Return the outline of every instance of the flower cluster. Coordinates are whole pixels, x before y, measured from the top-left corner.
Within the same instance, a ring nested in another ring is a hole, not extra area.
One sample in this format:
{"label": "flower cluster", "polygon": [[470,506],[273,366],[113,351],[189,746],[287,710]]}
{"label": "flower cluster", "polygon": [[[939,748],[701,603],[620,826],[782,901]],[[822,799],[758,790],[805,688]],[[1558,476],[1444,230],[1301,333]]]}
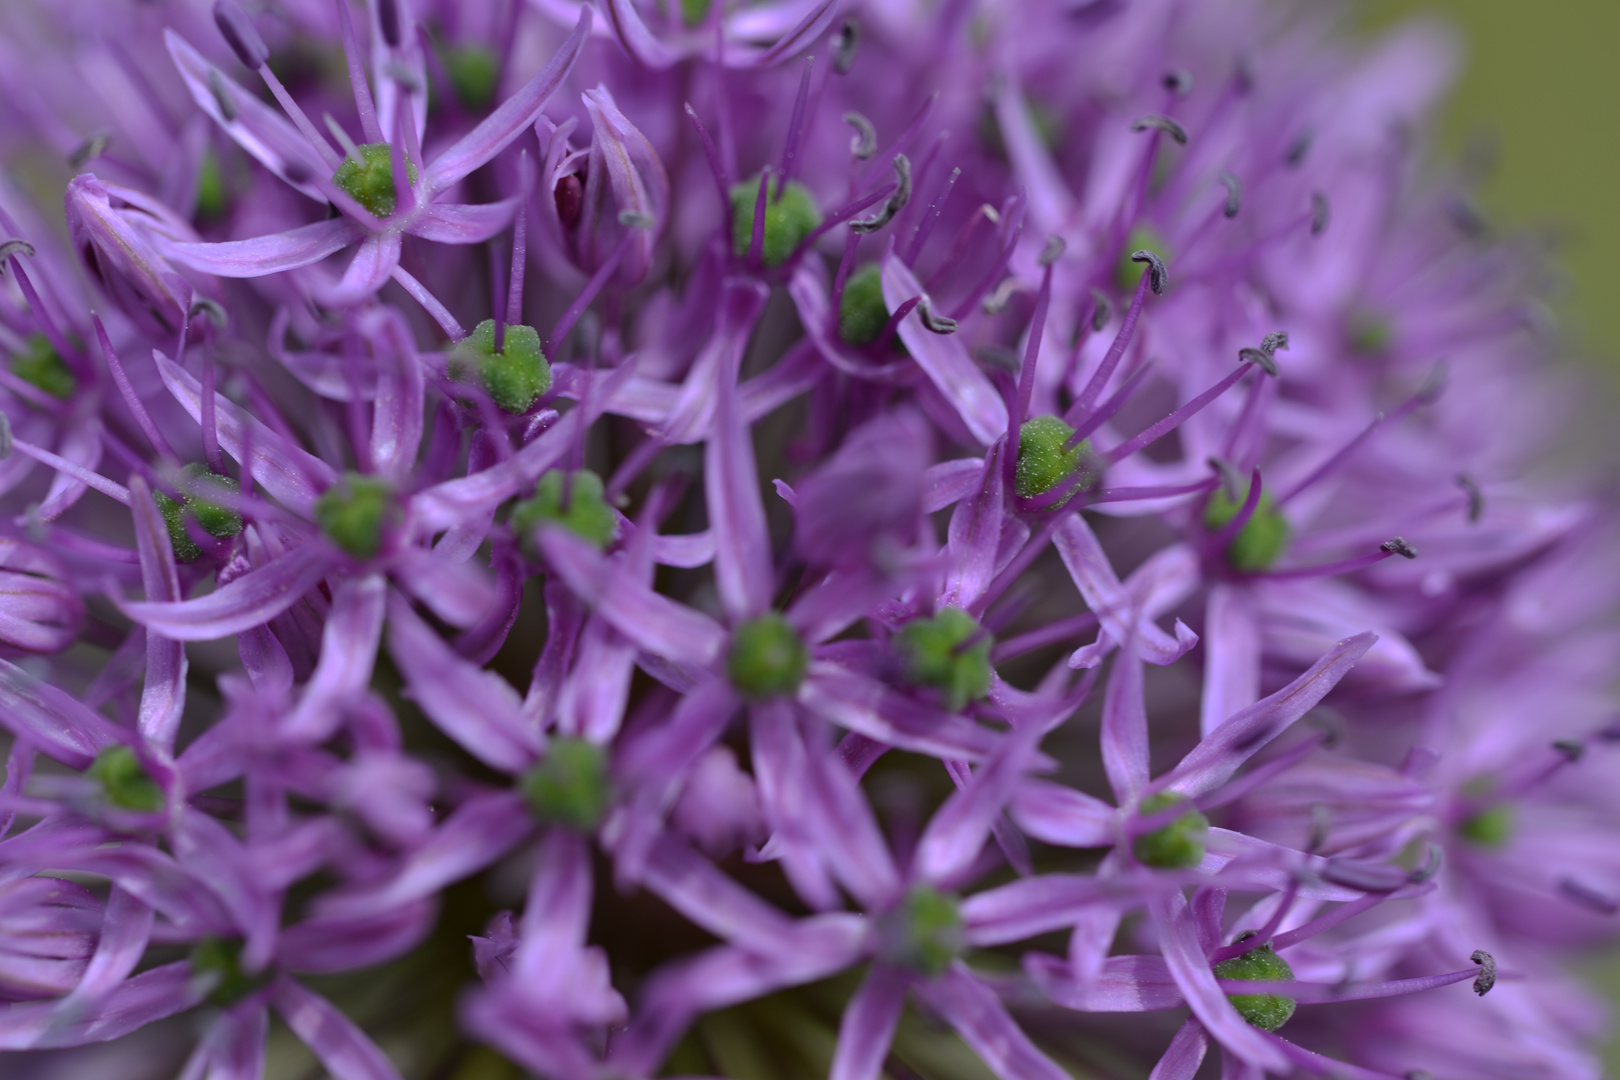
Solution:
{"label": "flower cluster", "polygon": [[555,1080],[695,1075],[1063,1079],[1072,1075],[1259,1076],[1596,1078],[1601,1009],[1565,971],[1570,953],[1613,935],[1620,897],[1620,811],[1610,660],[1620,642],[1612,508],[1550,455],[1569,407],[1538,336],[1534,259],[1486,230],[1460,181],[1425,164],[1420,133],[1453,59],[1432,26],[1348,44],[1313,7],[1270,0],[765,0],[290,0],[6,3],[0,28],[0,582],[0,1045],[7,1075],[255,1077],[296,1037],[337,1080],[535,1075]]}

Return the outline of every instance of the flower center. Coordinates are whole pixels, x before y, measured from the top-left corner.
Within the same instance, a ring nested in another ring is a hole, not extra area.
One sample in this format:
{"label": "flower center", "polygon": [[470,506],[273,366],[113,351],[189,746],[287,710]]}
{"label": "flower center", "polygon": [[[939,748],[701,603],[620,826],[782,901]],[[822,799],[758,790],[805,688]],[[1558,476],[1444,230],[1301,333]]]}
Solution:
{"label": "flower center", "polygon": [[486,319],[477,325],[472,332],[453,347],[449,359],[449,372],[453,378],[465,381],[477,375],[492,399],[502,410],[515,415],[525,414],[537,399],[552,386],[552,372],[535,327],[523,324],[510,324],[505,327],[503,347],[499,352],[495,348],[493,319]]}
{"label": "flower center", "polygon": [[1505,803],[1498,803],[1471,815],[1460,822],[1457,827],[1458,834],[1465,839],[1481,847],[1498,848],[1504,847],[1512,833],[1514,825],[1514,814],[1511,806]]}
{"label": "flower center", "polygon": [[213,937],[204,937],[192,948],[189,959],[192,972],[198,979],[212,983],[207,1000],[218,1007],[230,1007],[264,986],[268,981],[267,975],[250,975],[243,972],[240,966],[240,955],[243,943],[238,939],[224,939]]}
{"label": "flower center", "polygon": [[794,692],[803,680],[809,658],[807,648],[793,627],[780,614],[770,613],[741,624],[735,631],[727,664],[728,676],[733,685],[748,698],[762,699]]}
{"label": "flower center", "polygon": [[[1294,974],[1290,966],[1267,945],[1216,964],[1213,970],[1218,979],[1267,982],[1293,981]],[[1276,1031],[1290,1019],[1296,1008],[1295,1000],[1284,996],[1265,994],[1229,994],[1228,999],[1243,1018],[1253,1025],[1267,1031]]]}
{"label": "flower center", "polygon": [[493,99],[499,74],[497,57],[490,50],[474,45],[452,47],[444,51],[443,56],[452,91],[462,107],[471,112],[477,112],[487,108]]}
{"label": "flower center", "polygon": [[[770,178],[766,202],[761,257],[766,268],[782,264],[821,222],[821,215],[808,189],[798,182],[789,181],[784,187],[776,176]],[[746,257],[751,247],[755,208],[761,179],[757,176],[733,185],[730,191],[734,253],[740,257]]]}
{"label": "flower center", "polygon": [[545,823],[564,826],[584,832],[593,830],[606,812],[612,796],[612,785],[608,773],[606,756],[600,747],[578,738],[563,737],[551,740],[545,757],[522,775],[518,785],[534,815]]}
{"label": "flower center", "polygon": [[1208,832],[1208,819],[1184,796],[1176,792],[1166,791],[1149,796],[1141,802],[1138,812],[1141,817],[1150,817],[1185,803],[1186,811],[1165,826],[1137,837],[1133,845],[1133,853],[1138,861],[1147,866],[1169,869],[1196,867],[1203,860]]}
{"label": "flower center", "polygon": [[26,351],[12,355],[8,366],[11,373],[53,397],[64,400],[73,396],[77,383],[76,378],[43,333],[34,333],[28,337]]}
{"label": "flower center", "polygon": [[906,678],[916,685],[934,687],[943,692],[948,707],[954,712],[989,692],[994,674],[990,659],[993,636],[982,632],[979,623],[960,608],[946,607],[932,618],[913,620],[896,634],[895,645],[905,665]]}
{"label": "flower center", "polygon": [[[388,143],[371,143],[358,146],[359,161],[352,156],[346,157],[332,176],[333,183],[352,197],[376,217],[385,219],[392,214],[396,206],[396,194],[392,169],[391,149]],[[416,168],[411,164],[408,169],[411,182],[416,181]]]}
{"label": "flower center", "polygon": [[839,330],[841,339],[850,345],[863,346],[873,343],[881,334],[888,321],[890,314],[882,294],[881,269],[877,263],[868,263],[856,271],[847,279],[840,303],[839,318]]}
{"label": "flower center", "polygon": [[617,517],[605,501],[603,482],[594,472],[582,469],[573,473],[567,499],[564,498],[564,475],[559,469],[543,474],[538,482],[533,496],[516,504],[510,518],[511,525],[520,536],[527,538],[543,523],[552,523],[569,529],[601,550],[611,542],[617,527]]}
{"label": "flower center", "polygon": [[316,522],[332,542],[350,555],[363,559],[374,557],[382,547],[386,530],[397,521],[400,514],[392,485],[383,480],[350,472],[345,474],[315,501],[314,510]]}
{"label": "flower center", "polygon": [[[1262,492],[1251,516],[1228,546],[1227,556],[1231,566],[1239,571],[1256,572],[1272,567],[1286,548],[1290,537],[1290,527],[1286,518],[1277,509],[1270,493]],[[1210,531],[1218,531],[1232,521],[1239,513],[1247,494],[1235,500],[1221,487],[1211,495],[1204,509],[1204,524]]]}
{"label": "flower center", "polygon": [[154,493],[154,499],[165,522],[177,562],[191,563],[202,555],[202,551],[190,534],[189,522],[194,521],[208,534],[220,539],[234,537],[243,530],[243,518],[229,503],[240,491],[239,483],[233,478],[212,473],[203,464],[193,463],[182,468],[177,486],[182,498],[178,502],[159,490]]}
{"label": "flower center", "polygon": [[942,974],[953,960],[963,953],[965,946],[962,922],[956,897],[925,885],[913,885],[899,905],[881,917],[878,924],[879,954],[890,963],[933,978]]}
{"label": "flower center", "polygon": [[1072,492],[1059,503],[1067,502],[1073,494],[1089,490],[1096,485],[1100,475],[1088,440],[1082,440],[1071,448],[1064,448],[1076,430],[1056,416],[1044,415],[1027,420],[1020,428],[1020,441],[1013,485],[1018,496],[1028,499],[1047,493],[1080,473]]}
{"label": "flower center", "polygon": [[161,788],[147,773],[130,747],[117,744],[101,751],[87,771],[87,775],[101,784],[104,797],[108,803],[122,809],[153,814],[164,809],[165,798]]}

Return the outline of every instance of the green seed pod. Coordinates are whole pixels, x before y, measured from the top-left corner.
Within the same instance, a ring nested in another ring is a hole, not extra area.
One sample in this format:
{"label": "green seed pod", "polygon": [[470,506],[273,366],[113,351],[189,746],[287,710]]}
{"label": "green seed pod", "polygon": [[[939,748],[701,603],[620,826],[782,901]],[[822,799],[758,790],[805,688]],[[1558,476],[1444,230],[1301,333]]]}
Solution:
{"label": "green seed pod", "polygon": [[[767,196],[761,255],[764,266],[774,267],[783,263],[822,221],[821,215],[808,189],[798,182],[789,182],[783,187],[774,175],[770,181]],[[757,176],[733,185],[730,191],[734,253],[744,258],[750,250],[760,178]]]}
{"label": "green seed pod", "polygon": [[542,350],[540,337],[534,327],[523,324],[510,324],[505,327],[503,349],[497,353],[494,344],[495,321],[488,319],[478,324],[471,333],[452,348],[449,355],[449,372],[452,378],[465,381],[477,376],[496,405],[506,412],[516,415],[524,415],[552,385],[552,370]]}
{"label": "green seed pod", "polygon": [[[1256,572],[1270,568],[1286,549],[1290,536],[1290,527],[1287,520],[1275,507],[1275,502],[1269,493],[1262,492],[1252,515],[1227,548],[1228,559],[1233,568],[1245,572]],[[1218,488],[1209,498],[1204,511],[1204,525],[1211,531],[1218,531],[1237,516],[1247,496],[1247,487],[1243,496],[1234,501],[1223,488]]]}
{"label": "green seed pod", "polygon": [[563,474],[559,469],[541,475],[533,496],[516,504],[509,519],[513,529],[522,537],[528,538],[541,523],[554,523],[572,531],[600,550],[611,542],[617,528],[617,516],[605,501],[603,481],[594,472],[583,470],[573,472],[567,507],[563,506]]}
{"label": "green seed pod", "polygon": [[401,513],[392,485],[381,479],[348,472],[316,500],[314,510],[316,522],[332,542],[352,556],[362,559],[372,558],[381,550],[387,531],[397,523]]}
{"label": "green seed pod", "polygon": [[989,655],[995,638],[985,633],[965,649],[960,646],[981,632],[978,622],[960,608],[946,607],[932,618],[917,619],[902,627],[895,637],[895,646],[905,666],[906,679],[917,685],[933,687],[942,691],[949,709],[959,711],[970,701],[980,699],[989,692],[995,675]]}
{"label": "green seed pod", "polygon": [[881,267],[876,263],[868,263],[852,273],[846,281],[840,303],[839,318],[839,330],[841,339],[850,345],[861,346],[873,343],[880,336],[891,315],[883,298],[881,279]]}
{"label": "green seed pod", "polygon": [[[1072,448],[1064,448],[1076,430],[1056,416],[1044,415],[1027,420],[1020,428],[1020,442],[1014,477],[1014,489],[1021,498],[1032,498],[1047,493],[1067,481],[1078,472],[1081,476],[1072,493],[1091,491],[1101,477],[1089,440],[1082,440]],[[1071,494],[1058,503],[1067,502]]]}
{"label": "green seed pod", "polygon": [[144,769],[132,749],[124,745],[115,745],[101,751],[86,772],[87,776],[100,782],[106,802],[121,809],[146,813],[156,813],[164,808],[165,798],[161,788]]}
{"label": "green seed pod", "polygon": [[899,905],[880,918],[878,925],[879,953],[890,963],[928,977],[938,977],[965,949],[963,925],[956,897],[924,884],[911,886]]}
{"label": "green seed pod", "polygon": [[[1268,946],[1262,946],[1240,956],[1223,961],[1213,966],[1217,979],[1266,982],[1293,981],[1294,974],[1290,966]],[[1251,1024],[1266,1031],[1276,1031],[1290,1019],[1296,1008],[1295,1000],[1284,996],[1265,994],[1229,994],[1228,999],[1242,1016]]]}
{"label": "green seed pod", "polygon": [[36,332],[28,337],[26,351],[11,356],[8,367],[12,374],[50,395],[62,400],[71,399],[76,389],[77,379],[43,333]]}
{"label": "green seed pod", "polygon": [[[392,166],[392,153],[388,143],[372,143],[358,146],[361,161],[357,162],[351,157],[346,157],[332,176],[332,182],[378,218],[386,218],[394,212],[396,205],[396,195]],[[418,175],[414,165],[408,165],[410,180],[414,183]]]}
{"label": "green seed pod", "polygon": [[779,614],[769,613],[739,625],[734,632],[731,650],[727,662],[728,676],[735,687],[747,698],[761,699],[794,693],[802,681],[809,661],[808,649],[793,627]]}
{"label": "green seed pod", "polygon": [[612,787],[608,773],[606,756],[601,748],[581,739],[564,737],[552,740],[543,759],[526,771],[519,781],[519,787],[536,817],[546,823],[560,825],[586,832],[593,830],[603,817],[611,801]]}
{"label": "green seed pod", "polygon": [[251,975],[243,972],[240,965],[240,955],[243,945],[241,939],[223,939],[215,937],[204,937],[193,946],[189,958],[194,977],[212,984],[207,999],[211,1004],[223,1008],[236,1004],[266,985],[269,979],[267,974]]}
{"label": "green seed pod", "polygon": [[1151,817],[1180,804],[1186,804],[1186,812],[1161,828],[1138,836],[1133,843],[1133,852],[1137,860],[1147,866],[1169,869],[1184,869],[1199,865],[1204,857],[1209,825],[1207,818],[1195,808],[1185,796],[1175,792],[1166,791],[1149,796],[1140,803],[1138,810],[1140,817]]}

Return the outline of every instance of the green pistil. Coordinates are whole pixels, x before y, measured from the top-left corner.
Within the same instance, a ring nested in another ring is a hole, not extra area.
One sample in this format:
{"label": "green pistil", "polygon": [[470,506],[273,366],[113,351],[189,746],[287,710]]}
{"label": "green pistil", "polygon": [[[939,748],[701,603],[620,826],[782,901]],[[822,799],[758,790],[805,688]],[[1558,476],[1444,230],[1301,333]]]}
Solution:
{"label": "green pistil", "polygon": [[577,738],[556,738],[550,743],[544,758],[524,773],[519,781],[519,787],[536,817],[546,823],[561,825],[584,832],[593,830],[606,812],[612,796],[606,757],[600,747]]}
{"label": "green pistil", "polygon": [[[765,267],[774,267],[783,263],[821,222],[821,215],[808,189],[798,182],[790,182],[783,187],[778,177],[772,176],[767,196],[761,255]],[[744,258],[750,250],[760,180],[757,176],[733,185],[730,191],[734,253]]]}
{"label": "green pistil", "polygon": [[392,485],[383,480],[350,472],[344,474],[316,500],[314,507],[315,520],[325,534],[339,547],[356,558],[370,559],[381,549],[387,529],[398,520],[399,510]]}
{"label": "green pistil", "polygon": [[222,539],[237,536],[243,529],[243,520],[239,512],[228,504],[241,488],[235,479],[210,472],[204,465],[195,463],[183,467],[177,486],[182,498],[178,502],[161,491],[154,492],[154,499],[164,519],[177,562],[190,563],[201,557],[202,551],[189,534],[189,522],[194,521],[209,535]]}
{"label": "green pistil", "polygon": [[1366,310],[1358,310],[1350,313],[1345,322],[1345,333],[1348,346],[1353,353],[1364,356],[1376,356],[1384,354],[1388,349],[1393,336],[1393,327],[1388,320]]}
{"label": "green pistil", "polygon": [[487,108],[493,98],[499,74],[497,57],[490,51],[475,45],[453,47],[444,51],[443,59],[453,93],[464,109],[476,112]]}
{"label": "green pistil", "polygon": [[509,520],[519,536],[527,538],[541,523],[552,523],[569,529],[601,550],[611,542],[617,527],[617,517],[605,501],[603,482],[595,473],[586,470],[574,471],[566,508],[563,501],[563,472],[554,470],[543,475],[538,482],[533,496],[516,504]]}
{"label": "green pistil", "polygon": [[[357,201],[377,218],[386,218],[392,214],[396,206],[396,196],[392,167],[391,149],[388,143],[370,143],[358,147],[361,160],[357,162],[351,157],[346,157],[332,176],[333,183]],[[416,181],[416,168],[411,164],[409,171],[411,182]]]}
{"label": "green pistil", "polygon": [[1457,825],[1457,833],[1468,841],[1483,847],[1496,849],[1504,846],[1512,833],[1515,815],[1510,805],[1499,802],[1466,818]]}
{"label": "green pistil", "polygon": [[27,350],[10,358],[9,369],[12,374],[54,397],[65,400],[73,396],[77,383],[77,379],[43,333],[34,333],[27,338]]}
{"label": "green pistil", "polygon": [[[1256,572],[1270,568],[1286,549],[1290,536],[1288,520],[1275,508],[1275,502],[1269,493],[1262,492],[1252,515],[1228,546],[1227,555],[1232,568],[1245,572]],[[1235,500],[1228,496],[1224,488],[1219,488],[1211,496],[1204,510],[1204,524],[1211,532],[1220,530],[1237,516],[1247,496],[1247,488],[1242,497]]]}
{"label": "green pistil", "polygon": [[868,263],[853,273],[846,281],[839,312],[839,330],[841,339],[850,345],[865,346],[877,340],[887,323],[890,313],[883,298],[880,266],[876,263]]}
{"label": "green pistil", "polygon": [[535,327],[523,324],[510,324],[505,327],[503,349],[497,353],[494,342],[495,320],[487,319],[477,325],[471,333],[455,345],[449,354],[449,372],[454,379],[467,380],[477,374],[495,404],[508,413],[519,415],[526,413],[537,399],[549,389],[552,383],[552,372]]}
{"label": "green pistil", "polygon": [[205,150],[198,168],[196,202],[196,216],[206,220],[214,220],[222,217],[226,209],[227,195],[223,176],[217,156],[210,150]]}
{"label": "green pistil", "polygon": [[1047,493],[1067,481],[1078,472],[1082,475],[1070,494],[1061,501],[1066,502],[1073,494],[1090,490],[1097,482],[1099,476],[1089,440],[1082,440],[1073,447],[1065,450],[1065,445],[1076,430],[1055,416],[1043,415],[1027,421],[1020,428],[1020,442],[1014,477],[1015,492],[1021,497],[1028,499]]}
{"label": "green pistil", "polygon": [[165,800],[162,790],[143,768],[132,749],[123,745],[116,745],[101,751],[85,774],[100,783],[107,803],[122,809],[146,813],[154,813],[163,810]]}
{"label": "green pistil", "polygon": [[1204,856],[1209,824],[1207,818],[1178,793],[1166,791],[1148,797],[1141,802],[1138,812],[1141,817],[1150,817],[1181,804],[1186,804],[1186,812],[1161,828],[1137,837],[1132,847],[1137,860],[1145,865],[1165,869],[1183,869],[1200,865]]}
{"label": "green pistil", "polygon": [[963,925],[956,897],[925,885],[913,885],[900,904],[879,920],[879,951],[888,963],[934,978],[943,973],[954,959],[961,955],[965,947]]}
{"label": "green pistil", "polygon": [[[1223,961],[1213,967],[1217,979],[1266,982],[1293,981],[1294,974],[1290,966],[1268,946],[1262,946],[1240,956]],[[1241,1016],[1251,1024],[1268,1032],[1277,1030],[1290,1019],[1296,1008],[1295,999],[1267,994],[1229,994],[1228,998]]]}
{"label": "green pistil", "polygon": [[980,625],[960,608],[946,607],[931,619],[917,619],[902,627],[895,637],[896,648],[904,662],[907,679],[917,685],[933,687],[943,692],[948,708],[955,711],[990,692],[994,673],[989,657],[994,638],[986,632],[965,649],[960,647],[980,632]]}
{"label": "green pistil", "polygon": [[1171,262],[1171,252],[1163,237],[1149,225],[1139,224],[1132,228],[1119,255],[1115,270],[1115,280],[1121,291],[1127,293],[1133,292],[1142,276],[1147,270],[1147,264],[1133,261],[1130,255],[1136,251],[1146,249],[1155,253],[1167,262]]}
{"label": "green pistil", "polygon": [[700,25],[705,21],[712,6],[712,0],[680,0],[680,9],[683,21],[687,27],[695,27]]}
{"label": "green pistil", "polygon": [[794,693],[802,681],[808,664],[808,650],[799,635],[780,614],[770,613],[744,623],[736,628],[727,664],[729,680],[747,698],[761,699]]}
{"label": "green pistil", "polygon": [[264,975],[249,975],[243,972],[240,965],[240,955],[243,943],[238,939],[224,939],[206,936],[192,948],[189,959],[193,976],[213,982],[207,1001],[219,1007],[228,1007],[237,1003],[267,984],[269,978]]}

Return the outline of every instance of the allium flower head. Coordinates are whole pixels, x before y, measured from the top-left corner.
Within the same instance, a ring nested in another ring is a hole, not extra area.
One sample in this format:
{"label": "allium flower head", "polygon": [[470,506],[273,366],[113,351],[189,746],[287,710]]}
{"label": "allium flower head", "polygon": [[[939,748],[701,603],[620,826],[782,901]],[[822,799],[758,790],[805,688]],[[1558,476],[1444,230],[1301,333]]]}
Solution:
{"label": "allium flower head", "polygon": [[1103,1073],[1189,1080],[1214,1056],[1224,1077],[1594,1077],[1604,1016],[1566,961],[1616,931],[1613,507],[1554,445],[1566,404],[1534,325],[1533,259],[1454,210],[1468,193],[1418,153],[1454,50],[1433,26],[1360,42],[1288,0],[998,3],[322,0],[266,5],[17,0],[0,13],[0,705],[0,1045],[6,1074],[256,1076],[293,1067],[283,1026],[338,1080],[531,1073],[552,1080],[771,1074],[1044,1080]]}

